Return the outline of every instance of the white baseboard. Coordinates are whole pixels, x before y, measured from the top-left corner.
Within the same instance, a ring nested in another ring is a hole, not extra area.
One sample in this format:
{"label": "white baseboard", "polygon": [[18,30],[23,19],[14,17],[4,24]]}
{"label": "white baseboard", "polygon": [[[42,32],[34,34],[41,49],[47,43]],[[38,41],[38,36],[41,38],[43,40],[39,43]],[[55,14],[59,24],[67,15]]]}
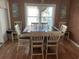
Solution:
{"label": "white baseboard", "polygon": [[71,43],[75,45],[75,46],[79,48],[79,44],[78,44],[72,40],[70,38]]}

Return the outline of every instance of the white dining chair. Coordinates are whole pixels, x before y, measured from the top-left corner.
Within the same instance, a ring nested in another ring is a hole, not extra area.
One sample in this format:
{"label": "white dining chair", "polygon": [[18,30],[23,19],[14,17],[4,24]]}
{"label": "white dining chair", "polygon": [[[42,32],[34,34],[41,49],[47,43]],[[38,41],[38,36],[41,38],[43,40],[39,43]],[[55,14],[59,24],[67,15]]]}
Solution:
{"label": "white dining chair", "polygon": [[30,53],[29,52],[30,47],[29,49],[30,45],[30,43],[29,45],[30,41],[30,40],[26,38],[26,35],[25,37],[26,34],[21,34],[21,32],[18,24],[16,24],[15,27],[15,29],[17,36],[18,41],[17,46],[17,52],[21,46],[22,47],[23,47],[27,49],[26,53]]}

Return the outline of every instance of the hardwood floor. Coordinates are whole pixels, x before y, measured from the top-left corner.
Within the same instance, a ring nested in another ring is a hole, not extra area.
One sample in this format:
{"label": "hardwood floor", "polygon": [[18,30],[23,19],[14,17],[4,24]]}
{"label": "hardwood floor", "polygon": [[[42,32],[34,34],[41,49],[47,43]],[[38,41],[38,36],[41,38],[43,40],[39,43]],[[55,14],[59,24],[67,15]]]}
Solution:
{"label": "hardwood floor", "polygon": [[[28,49],[25,47],[20,47],[18,51],[17,48],[17,42],[13,42],[9,41],[3,45],[0,49],[0,59],[30,59],[30,57],[28,53],[27,52]],[[59,43],[59,59],[79,59],[79,48],[78,48],[72,44],[69,40],[65,40]],[[35,55],[34,59],[42,59],[40,57],[36,57]],[[56,59],[55,56],[53,56],[48,59]]]}
{"label": "hardwood floor", "polygon": [[62,42],[60,42],[59,49],[59,59],[79,59],[79,54],[78,51],[79,53],[79,48],[77,47],[73,44],[72,44],[70,40],[65,40]]}

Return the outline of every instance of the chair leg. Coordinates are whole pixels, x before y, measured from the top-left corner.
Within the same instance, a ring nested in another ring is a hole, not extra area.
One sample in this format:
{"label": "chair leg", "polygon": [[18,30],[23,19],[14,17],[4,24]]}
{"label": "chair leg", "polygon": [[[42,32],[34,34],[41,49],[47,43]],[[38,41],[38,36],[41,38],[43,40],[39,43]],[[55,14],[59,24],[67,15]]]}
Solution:
{"label": "chair leg", "polygon": [[47,53],[48,49],[46,46],[46,57],[45,55],[46,58],[44,59],[49,59],[47,57]]}
{"label": "chair leg", "polygon": [[12,42],[14,42],[14,36],[13,31],[11,35],[12,39]]}
{"label": "chair leg", "polygon": [[32,59],[32,57],[33,47],[31,45],[31,59]]}
{"label": "chair leg", "polygon": [[58,59],[58,55],[56,53],[56,59]]}
{"label": "chair leg", "polygon": [[58,46],[57,44],[56,53],[56,59],[58,59]]}
{"label": "chair leg", "polygon": [[56,59],[58,59],[58,50],[56,53]]}
{"label": "chair leg", "polygon": [[31,59],[32,59],[32,53],[31,55]]}
{"label": "chair leg", "polygon": [[31,59],[32,59],[32,47],[31,49]]}
{"label": "chair leg", "polygon": [[42,59],[44,59],[44,50],[42,46]]}

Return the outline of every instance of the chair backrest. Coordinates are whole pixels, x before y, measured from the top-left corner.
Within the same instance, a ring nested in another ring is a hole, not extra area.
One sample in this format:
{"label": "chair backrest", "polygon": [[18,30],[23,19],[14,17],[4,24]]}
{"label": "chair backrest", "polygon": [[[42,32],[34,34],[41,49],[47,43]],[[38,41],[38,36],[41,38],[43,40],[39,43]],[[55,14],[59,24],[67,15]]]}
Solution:
{"label": "chair backrest", "polygon": [[59,27],[61,27],[61,25],[67,25],[67,22],[61,21],[59,23]]}
{"label": "chair backrest", "polygon": [[31,35],[31,41],[34,42],[32,41],[39,43],[39,42],[43,42],[44,41],[44,37],[42,32],[32,32]]}
{"label": "chair backrest", "polygon": [[13,27],[15,27],[15,30],[18,36],[21,34],[20,28],[18,24],[17,24]]}
{"label": "chair backrest", "polygon": [[14,26],[18,24],[21,32],[22,30],[22,21],[14,21]]}
{"label": "chair backrest", "polygon": [[63,34],[59,31],[55,31],[47,33],[48,39],[49,41],[50,39],[50,42],[54,41],[58,42],[60,38],[62,35]]}
{"label": "chair backrest", "polygon": [[64,35],[67,30],[67,26],[65,25],[61,25],[60,30]]}

